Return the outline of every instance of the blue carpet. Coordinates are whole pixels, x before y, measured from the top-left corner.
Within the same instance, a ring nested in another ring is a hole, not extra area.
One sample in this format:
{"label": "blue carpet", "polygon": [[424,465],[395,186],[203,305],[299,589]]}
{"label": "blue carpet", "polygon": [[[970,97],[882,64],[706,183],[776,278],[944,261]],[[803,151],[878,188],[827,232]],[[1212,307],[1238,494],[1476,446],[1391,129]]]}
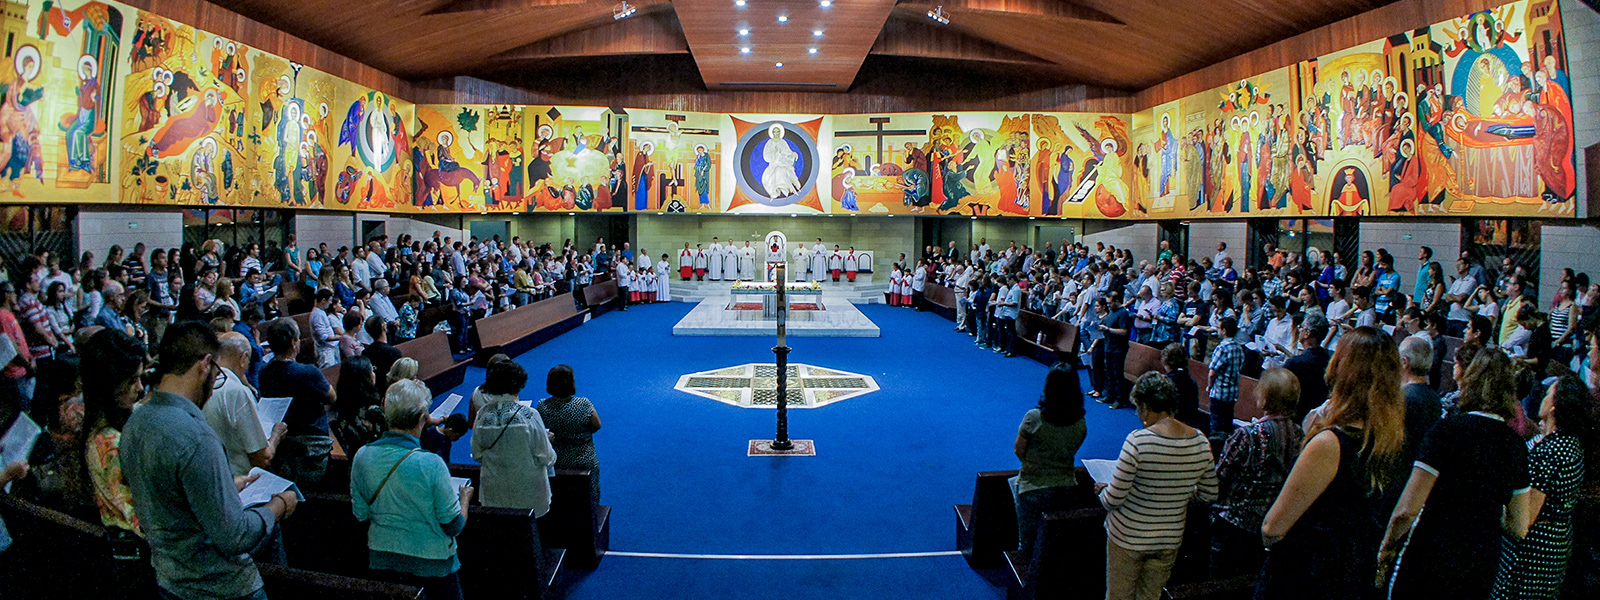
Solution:
{"label": "blue carpet", "polygon": [[[1022,414],[1036,403],[1047,367],[1026,359],[1004,357],[979,349],[941,317],[878,304],[859,308],[883,330],[882,338],[791,338],[791,361],[872,375],[882,390],[817,409],[790,410],[790,437],[816,440],[818,457],[761,458],[745,456],[747,441],[774,436],[773,410],[738,408],[671,389],[684,373],[773,359],[769,338],[673,337],[670,328],[693,306],[674,302],[609,313],[516,358],[531,374],[523,398],[542,398],[544,373],[559,362],[573,365],[580,394],[593,400],[605,426],[595,437],[602,470],[603,502],[613,507],[611,548],[624,551],[696,554],[837,554],[953,551],[953,504],[970,501],[976,471],[1017,468],[1012,446]],[[744,597],[780,582],[798,598],[880,597],[891,588],[902,596],[914,580],[926,598],[970,598],[1000,593],[955,557],[835,561],[730,561],[611,557],[573,589],[573,598],[642,596],[700,598]],[[1113,411],[1089,401],[1089,437],[1078,458],[1115,458],[1125,435],[1138,425],[1132,410]],[[482,379],[483,371],[474,367],[456,393],[467,395]],[[471,462],[467,438],[453,449],[456,462]]]}

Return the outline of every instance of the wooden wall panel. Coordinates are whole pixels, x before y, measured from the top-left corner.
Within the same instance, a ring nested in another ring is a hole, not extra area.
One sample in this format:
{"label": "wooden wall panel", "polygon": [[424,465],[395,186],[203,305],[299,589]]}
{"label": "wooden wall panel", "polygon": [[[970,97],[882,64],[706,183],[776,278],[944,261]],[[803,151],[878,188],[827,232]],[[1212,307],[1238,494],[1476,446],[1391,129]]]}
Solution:
{"label": "wooden wall panel", "polygon": [[1407,31],[1504,4],[1506,0],[1400,0],[1393,3],[1202,68],[1156,85],[1137,93],[1134,98],[1135,109],[1142,110],[1313,58]]}
{"label": "wooden wall panel", "polygon": [[204,0],[121,0],[126,4],[218,35],[239,41],[246,45],[305,65],[328,74],[402,98],[409,97],[412,92],[409,83],[392,75]]}

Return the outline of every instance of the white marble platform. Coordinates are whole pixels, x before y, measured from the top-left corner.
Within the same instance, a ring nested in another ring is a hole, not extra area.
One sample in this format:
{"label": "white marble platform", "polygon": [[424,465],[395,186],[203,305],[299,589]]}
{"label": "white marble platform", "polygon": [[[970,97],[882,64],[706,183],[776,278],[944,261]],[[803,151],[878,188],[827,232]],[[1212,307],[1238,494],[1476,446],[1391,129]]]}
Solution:
{"label": "white marble platform", "polygon": [[[776,336],[776,320],[763,318],[760,310],[728,310],[729,296],[721,295],[704,299],[673,327],[673,334],[683,336]],[[822,299],[824,311],[790,311],[787,326],[787,335],[798,337],[881,337],[880,329],[847,299],[825,293]]]}

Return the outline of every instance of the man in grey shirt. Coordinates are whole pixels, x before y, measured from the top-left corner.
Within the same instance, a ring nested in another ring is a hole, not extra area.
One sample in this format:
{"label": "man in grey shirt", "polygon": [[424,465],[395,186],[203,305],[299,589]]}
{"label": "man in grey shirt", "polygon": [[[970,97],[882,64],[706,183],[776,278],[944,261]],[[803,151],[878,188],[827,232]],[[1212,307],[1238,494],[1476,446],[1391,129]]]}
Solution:
{"label": "man in grey shirt", "polygon": [[271,535],[274,525],[292,513],[298,501],[292,491],[278,494],[265,504],[245,509],[237,493],[254,478],[233,478],[222,444],[202,414],[220,370],[215,358],[220,348],[215,334],[203,323],[187,322],[168,327],[159,355],[160,381],[148,400],[127,421],[120,446],[122,466],[147,541],[151,548],[153,565],[163,599],[264,600],[263,582],[249,554]]}

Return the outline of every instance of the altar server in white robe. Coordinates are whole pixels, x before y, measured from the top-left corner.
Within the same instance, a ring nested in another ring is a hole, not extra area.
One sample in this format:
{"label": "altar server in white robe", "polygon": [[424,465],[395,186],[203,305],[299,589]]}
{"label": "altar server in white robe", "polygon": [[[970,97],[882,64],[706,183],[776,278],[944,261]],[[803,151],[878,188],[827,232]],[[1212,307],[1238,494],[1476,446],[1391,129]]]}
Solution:
{"label": "altar server in white robe", "polygon": [[809,262],[809,256],[803,245],[797,245],[791,254],[787,278],[791,281],[801,282],[802,281],[807,281],[807,274]]}
{"label": "altar server in white robe", "polygon": [[853,283],[857,276],[859,268],[859,262],[858,257],[852,245],[843,258],[843,266],[846,277],[848,281]]}
{"label": "altar server in white robe", "polygon": [[723,266],[724,280],[729,281],[735,281],[742,278],[739,269],[740,265],[739,263],[740,251],[734,245],[731,238],[724,250],[723,257]]}
{"label": "altar server in white robe", "polygon": [[656,290],[657,282],[655,269],[650,266],[650,257],[646,254],[638,254],[640,261],[634,271],[638,275],[638,280],[635,285],[635,289],[639,290],[640,301],[646,303],[652,303],[656,301]]}
{"label": "altar server in white robe", "polygon": [[827,256],[827,251],[822,242],[821,238],[817,238],[816,244],[812,248],[810,256],[810,262],[811,276],[813,281],[821,281],[824,277],[827,270],[826,258]]}
{"label": "altar server in white robe", "polygon": [[739,279],[743,281],[753,281],[756,268],[756,250],[751,246],[750,241],[746,240],[744,247],[739,250]]}
{"label": "altar server in white robe", "polygon": [[719,281],[723,279],[723,247],[718,238],[714,237],[711,245],[707,253],[706,259],[708,271],[708,279],[712,281]]}
{"label": "altar server in white robe", "polygon": [[696,281],[703,281],[706,274],[707,262],[705,253],[700,244],[696,244],[696,246],[693,257],[694,270]]}
{"label": "altar server in white robe", "polygon": [[655,268],[656,274],[656,293],[658,302],[666,302],[670,301],[670,269],[669,256],[664,253],[661,257]]}
{"label": "altar server in white robe", "polygon": [[890,275],[888,291],[889,295],[889,303],[892,307],[901,305],[902,289],[904,282],[903,274],[897,262],[893,267]]}
{"label": "altar server in white robe", "polygon": [[828,260],[828,264],[829,274],[833,282],[839,282],[843,269],[843,255],[838,245],[835,245],[833,250],[829,253]]}
{"label": "altar server in white robe", "polygon": [[677,265],[679,270],[679,274],[682,281],[688,281],[693,277],[694,261],[694,251],[689,248],[689,243],[685,242],[683,249],[679,252]]}

